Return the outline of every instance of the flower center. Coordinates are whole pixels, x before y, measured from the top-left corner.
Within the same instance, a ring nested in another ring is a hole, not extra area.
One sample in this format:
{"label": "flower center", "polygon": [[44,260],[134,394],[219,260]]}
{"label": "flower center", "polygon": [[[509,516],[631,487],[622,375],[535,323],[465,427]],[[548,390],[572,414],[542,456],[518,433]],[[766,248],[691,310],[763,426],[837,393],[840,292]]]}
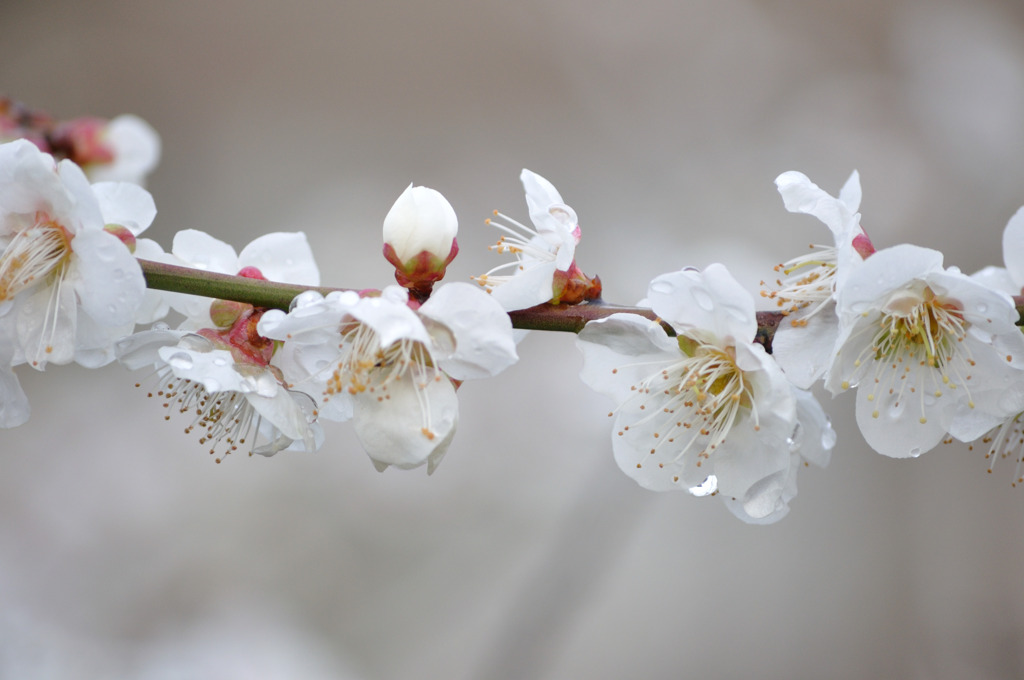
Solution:
{"label": "flower center", "polygon": [[876,359],[908,356],[923,361],[926,366],[939,367],[953,360],[955,343],[962,340],[966,331],[966,325],[961,312],[955,305],[938,301],[930,287],[926,286],[920,298],[914,295],[896,297],[886,305],[874,342]]}
{"label": "flower center", "polygon": [[446,378],[437,366],[430,351],[422,342],[402,338],[386,347],[381,347],[378,334],[371,327],[359,322],[352,322],[342,329],[342,343],[343,355],[327,382],[325,402],[329,396],[346,392],[354,397],[373,395],[379,403],[390,400],[389,389],[405,377],[410,377],[421,411],[421,433],[429,439],[433,439],[436,435],[431,423],[431,410],[427,388],[431,382],[438,382]]}
{"label": "flower center", "polygon": [[[683,335],[678,335],[681,358],[631,388],[643,395],[651,395],[638,407],[649,414],[633,425],[648,424],[654,440],[650,453],[654,454],[662,445],[679,446],[679,451],[672,462],[677,462],[688,452],[697,451],[697,466],[726,441],[729,432],[739,419],[747,414],[754,418],[755,429],[759,428],[753,389],[745,374],[736,364],[735,348],[731,346],[723,348]],[[675,443],[682,437],[681,446]]]}
{"label": "flower center", "polygon": [[775,301],[783,314],[788,315],[811,307],[811,310],[799,319],[792,319],[791,324],[795,326],[806,326],[809,318],[820,311],[832,298],[835,285],[836,265],[837,255],[834,247],[810,245],[816,251],[776,266],[774,271],[783,273],[787,279],[776,279],[777,290],[772,291],[764,290],[760,292],[761,296]]}
{"label": "flower center", "polygon": [[[854,362],[854,372],[858,373],[867,361],[872,363],[872,387],[866,399],[873,403],[879,395],[887,392],[891,417],[898,417],[902,410],[902,404],[911,394],[920,399],[920,423],[927,423],[927,409],[948,390],[955,390],[971,381],[971,369],[975,364],[968,345],[963,342],[970,324],[964,318],[960,305],[955,301],[939,299],[928,285],[919,291],[905,291],[895,295],[886,303],[879,318],[862,332],[874,332],[871,341],[867,343]],[[842,382],[843,389],[850,387],[851,378]],[[974,407],[967,390],[968,407]],[[879,410],[874,410],[871,417],[879,418]]]}
{"label": "flower center", "polygon": [[34,224],[17,232],[0,256],[0,301],[11,299],[36,281],[54,272],[62,272],[71,255],[71,237],[65,228],[42,213],[36,213]]}

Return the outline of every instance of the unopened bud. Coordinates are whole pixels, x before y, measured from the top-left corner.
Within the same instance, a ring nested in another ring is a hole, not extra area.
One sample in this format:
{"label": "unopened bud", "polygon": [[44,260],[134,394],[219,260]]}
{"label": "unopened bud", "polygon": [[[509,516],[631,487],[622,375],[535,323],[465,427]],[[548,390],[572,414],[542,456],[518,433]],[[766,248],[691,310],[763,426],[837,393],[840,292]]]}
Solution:
{"label": "unopened bud", "polygon": [[399,197],[385,218],[383,226],[384,255],[396,269],[396,280],[416,297],[428,297],[433,283],[443,278],[447,266],[454,258],[458,251],[456,236],[458,226],[456,214],[448,201],[438,191],[425,187],[415,187],[410,185]]}

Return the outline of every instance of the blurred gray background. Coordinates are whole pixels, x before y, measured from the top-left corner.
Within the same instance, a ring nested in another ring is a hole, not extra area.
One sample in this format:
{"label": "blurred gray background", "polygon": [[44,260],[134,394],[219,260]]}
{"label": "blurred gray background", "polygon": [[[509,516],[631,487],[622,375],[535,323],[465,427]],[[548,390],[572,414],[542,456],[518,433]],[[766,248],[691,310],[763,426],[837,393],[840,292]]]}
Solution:
{"label": "blurred gray background", "polygon": [[[577,381],[580,360],[571,336],[534,333],[521,346],[522,362],[496,379],[463,385],[461,429],[439,472],[375,472],[346,425],[328,424],[328,443],[318,454],[229,459],[219,466],[116,366],[92,373],[71,366],[19,373],[35,409],[30,423],[0,436],[0,678],[680,678],[1020,678],[1024,668],[1024,489],[1011,489],[1012,463],[986,474],[987,461],[963,445],[941,446],[916,461],[890,461],[866,449],[851,419],[852,398],[828,402],[840,440],[830,468],[804,471],[790,517],[771,527],[746,527],[716,500],[646,493],[618,471],[611,456],[606,402]],[[863,224],[879,247],[907,241],[937,248],[966,272],[1001,262],[1001,228],[1024,200],[1024,6],[1014,0],[799,0],[430,2],[6,1],[0,8],[0,85],[5,93],[61,118],[136,112],[163,135],[164,159],[149,184],[160,213],[148,234],[168,247],[176,230],[199,227],[239,247],[268,230],[306,230],[328,285],[359,287],[388,285],[392,271],[379,253],[380,223],[409,181],[440,189],[461,216],[460,254],[449,276],[462,281],[503,261],[485,249],[498,235],[482,223],[493,209],[526,218],[518,171],[527,166],[553,181],[581,218],[584,234],[577,262],[603,278],[607,300],[632,304],[657,273],[722,261],[752,290],[780,262],[829,237],[820,223],[784,211],[772,179],[796,168],[834,194],[854,167],[863,176]]]}

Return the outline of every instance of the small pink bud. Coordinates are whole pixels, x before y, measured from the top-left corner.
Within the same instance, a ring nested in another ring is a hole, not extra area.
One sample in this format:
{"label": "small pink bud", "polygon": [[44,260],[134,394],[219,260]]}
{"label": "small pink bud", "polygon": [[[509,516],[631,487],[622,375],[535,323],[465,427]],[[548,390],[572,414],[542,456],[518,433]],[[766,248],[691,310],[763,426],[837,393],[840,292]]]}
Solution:
{"label": "small pink bud", "polygon": [[246,266],[239,271],[237,275],[242,277],[259,280],[267,280],[265,276],[262,273],[260,269],[254,266]]}
{"label": "small pink bud", "polygon": [[122,225],[114,224],[107,224],[104,228],[105,231],[115,236],[125,244],[131,253],[134,253],[136,249],[136,237],[131,231]]}
{"label": "small pink bud", "polygon": [[864,259],[866,259],[875,252],[875,248],[869,238],[865,233],[861,233],[853,239],[852,244],[855,251]]}
{"label": "small pink bud", "polygon": [[58,125],[51,136],[51,143],[55,151],[67,157],[80,166],[100,165],[111,163],[114,159],[114,151],[107,139],[108,120],[90,117],[73,119]]}
{"label": "small pink bud", "polygon": [[246,303],[229,300],[218,299],[213,301],[211,304],[209,313],[214,325],[220,328],[227,328],[233,325],[241,316],[245,312],[252,309],[252,306]]}

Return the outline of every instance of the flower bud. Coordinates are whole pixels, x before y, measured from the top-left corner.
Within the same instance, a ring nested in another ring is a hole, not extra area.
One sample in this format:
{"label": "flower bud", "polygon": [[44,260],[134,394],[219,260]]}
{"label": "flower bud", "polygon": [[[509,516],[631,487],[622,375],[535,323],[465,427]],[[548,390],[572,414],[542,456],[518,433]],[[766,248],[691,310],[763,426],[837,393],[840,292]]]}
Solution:
{"label": "flower bud", "polygon": [[414,298],[425,299],[429,294],[433,283],[443,278],[447,266],[454,258],[458,251],[456,239],[457,227],[457,217],[450,203],[438,191],[425,187],[415,187],[410,185],[399,197],[385,218],[383,226],[384,255],[396,269],[396,280],[403,286],[409,289]]}

